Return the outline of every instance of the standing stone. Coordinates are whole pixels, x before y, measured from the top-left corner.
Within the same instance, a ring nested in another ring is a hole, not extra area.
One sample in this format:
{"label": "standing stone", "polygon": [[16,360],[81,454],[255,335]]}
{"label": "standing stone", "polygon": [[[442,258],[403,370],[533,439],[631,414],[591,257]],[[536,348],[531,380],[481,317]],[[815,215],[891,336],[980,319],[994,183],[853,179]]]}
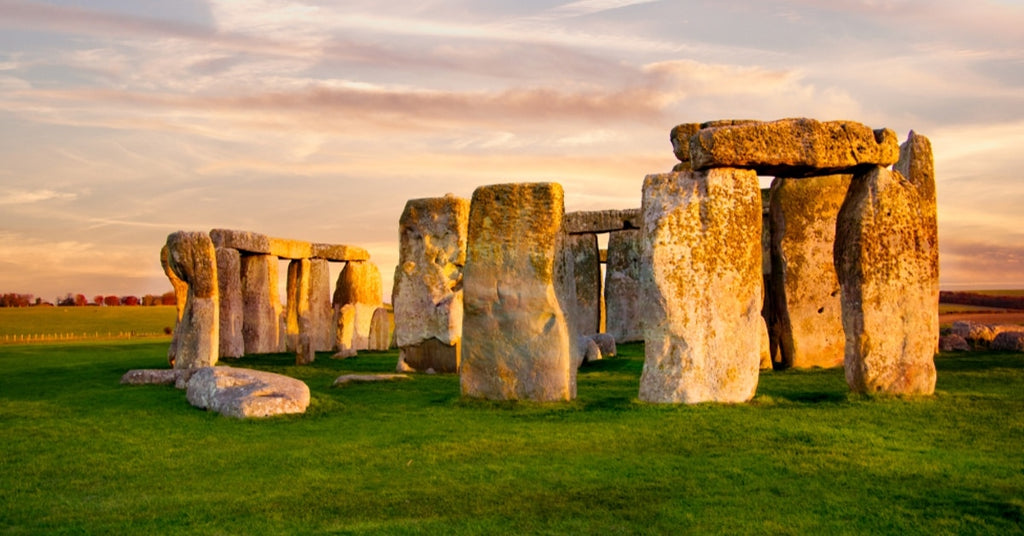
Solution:
{"label": "standing stone", "polygon": [[160,257],[161,265],[172,286],[175,295],[176,315],[174,329],[171,342],[168,351],[168,363],[173,367],[176,358],[177,338],[178,328],[183,316],[188,294],[188,284],[179,278],[170,267],[168,248],[166,244],[161,248]]}
{"label": "standing stone", "polygon": [[281,351],[282,334],[280,330],[281,305],[278,284],[278,257],[271,255],[246,255],[241,257],[242,290],[243,296],[243,337],[246,354],[262,354]]}
{"label": "standing stone", "polygon": [[575,330],[578,335],[590,335],[600,332],[601,310],[601,273],[598,241],[596,234],[580,234],[567,236],[567,245],[572,253],[573,271],[574,300],[567,312],[569,320],[575,323]]}
{"label": "standing stone", "polygon": [[373,351],[387,351],[390,343],[390,323],[388,310],[382,307],[375,310],[371,322],[371,326],[368,346],[368,350]]}
{"label": "standing stone", "polygon": [[449,194],[443,197],[408,200],[399,221],[400,237],[400,252],[399,263],[395,273],[392,300],[394,307],[395,341],[400,350],[399,367],[421,372],[431,368],[437,372],[454,373],[459,370],[463,322],[463,299],[462,280],[466,254],[468,219],[471,202],[467,200]]}
{"label": "standing stone", "polygon": [[292,352],[297,350],[300,336],[300,324],[310,325],[309,308],[310,259],[294,259],[289,262],[286,282],[286,332],[286,351]]}
{"label": "standing stone", "polygon": [[648,175],[644,182],[642,203],[644,244],[641,282],[644,292],[645,361],[638,391],[640,400],[659,403],[742,402],[752,399],[757,386],[763,330],[762,315],[762,277],[760,232],[762,213],[757,177],[754,171],[724,168],[705,171]]}
{"label": "standing stone", "polygon": [[219,318],[219,358],[239,358],[244,356],[243,319],[243,306],[241,276],[241,264],[240,255],[237,250],[229,248],[215,248],[216,255],[220,305]]}
{"label": "standing stone", "polygon": [[845,338],[843,330],[839,283],[832,260],[837,216],[850,184],[851,175],[829,175],[795,179],[777,177],[771,185],[771,285],[775,318],[778,323],[779,368],[836,367],[843,363]]}
{"label": "standing stone", "polygon": [[355,306],[351,304],[347,304],[338,308],[335,313],[336,325],[336,340],[335,344],[336,352],[331,358],[342,359],[355,356],[357,354],[354,344],[355,320]]}
{"label": "standing stone", "polygon": [[845,373],[851,390],[860,393],[909,394],[931,394],[934,390],[936,375],[934,356],[938,341],[938,268],[935,262],[936,234],[925,223],[927,219],[917,188],[899,173],[877,167],[855,176],[838,217],[834,255],[836,271],[841,285],[843,324],[845,332]]}
{"label": "standing stone", "polygon": [[[923,234],[933,237],[933,246],[925,251],[929,258],[924,261],[934,266],[937,274],[939,260],[937,216],[937,205],[933,155],[930,140],[910,130],[907,141],[900,146],[899,160],[894,164],[893,169],[905,177],[916,188],[921,205],[922,217],[921,225]],[[938,330],[938,321],[936,317],[934,325]],[[938,282],[936,279],[935,284],[937,289]],[[939,314],[936,309],[935,315]]]}
{"label": "standing stone", "polygon": [[354,320],[353,345],[355,350],[364,350],[368,348],[370,326],[374,311],[383,304],[381,277],[378,267],[372,261],[348,262],[339,275],[332,303],[336,313],[344,305],[353,305],[355,311]]}
{"label": "standing stone", "polygon": [[564,208],[562,187],[555,183],[522,183],[482,186],[474,192],[470,211],[468,251],[464,275],[464,302],[463,359],[460,372],[461,393],[465,396],[499,400],[522,399],[541,401],[572,400],[576,393],[576,376],[570,342],[570,330],[555,288],[556,258],[562,256],[562,223]]}
{"label": "standing stone", "polygon": [[213,244],[206,233],[179,231],[168,236],[166,245],[168,252],[168,265],[175,275],[188,284],[188,293],[181,321],[176,328],[176,353],[172,368],[183,369],[209,367],[216,364],[218,357],[219,327],[219,300],[216,256]]}
{"label": "standing stone", "polygon": [[609,238],[606,271],[605,295],[606,311],[606,332],[612,335],[615,341],[622,343],[642,341],[644,337],[641,321],[642,313],[640,277],[643,246],[641,230],[626,230],[610,233]]}
{"label": "standing stone", "polygon": [[315,259],[310,259],[308,296],[309,312],[309,337],[313,350],[326,352],[334,349],[335,337],[335,326],[333,322],[333,315],[331,285],[329,269],[329,262],[325,259]]}

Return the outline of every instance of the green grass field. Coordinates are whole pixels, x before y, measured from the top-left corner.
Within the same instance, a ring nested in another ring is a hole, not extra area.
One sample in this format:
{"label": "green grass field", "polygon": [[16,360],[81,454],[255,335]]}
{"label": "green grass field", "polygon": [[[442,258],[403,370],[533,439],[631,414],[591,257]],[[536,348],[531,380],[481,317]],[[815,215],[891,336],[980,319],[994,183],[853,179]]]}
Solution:
{"label": "green grass field", "polygon": [[85,307],[46,307],[0,308],[0,341],[6,336],[63,334],[90,335],[125,332],[148,333],[163,333],[165,327],[174,328],[176,313],[176,306],[132,306],[104,307],[89,306]]}
{"label": "green grass field", "polygon": [[457,376],[416,376],[412,381],[331,388],[332,379],[345,372],[394,371],[394,352],[335,362],[322,353],[311,367],[295,367],[290,355],[251,356],[234,364],[284,373],[304,380],[313,391],[307,415],[243,422],[192,408],[182,392],[166,386],[121,386],[118,379],[127,369],[165,367],[166,343],[131,341],[66,345],[9,345],[0,348],[0,533],[7,534],[678,534],[1021,534],[1024,521],[1024,356],[989,353],[939,356],[938,392],[933,398],[872,399],[849,395],[840,369],[764,373],[754,402],[740,405],[659,406],[635,401],[643,345],[624,345],[622,355],[580,370],[578,400],[562,404],[496,403],[460,399]]}

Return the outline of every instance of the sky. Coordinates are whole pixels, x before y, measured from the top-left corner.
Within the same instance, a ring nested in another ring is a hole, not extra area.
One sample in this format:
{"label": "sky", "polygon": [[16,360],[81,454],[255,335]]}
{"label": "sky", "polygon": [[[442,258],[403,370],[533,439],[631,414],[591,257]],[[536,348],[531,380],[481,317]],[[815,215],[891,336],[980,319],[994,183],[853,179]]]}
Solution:
{"label": "sky", "polygon": [[644,175],[669,171],[675,163],[668,132],[675,124],[728,118],[769,120],[792,117],[858,121],[874,128],[891,127],[903,141],[911,129],[932,140],[936,166],[942,289],[1024,288],[1024,83],[1024,1],[994,0],[750,0],[728,1],[634,0],[241,1],[227,0],[0,0],[0,292],[29,293],[49,301],[66,293],[140,295],[171,290],[158,259],[167,235],[178,230],[241,229],[278,237],[364,246],[381,269],[387,296],[398,257],[398,220],[407,199],[453,194],[469,198],[476,186],[506,182],[555,181],[565,186],[567,211],[639,207]]}

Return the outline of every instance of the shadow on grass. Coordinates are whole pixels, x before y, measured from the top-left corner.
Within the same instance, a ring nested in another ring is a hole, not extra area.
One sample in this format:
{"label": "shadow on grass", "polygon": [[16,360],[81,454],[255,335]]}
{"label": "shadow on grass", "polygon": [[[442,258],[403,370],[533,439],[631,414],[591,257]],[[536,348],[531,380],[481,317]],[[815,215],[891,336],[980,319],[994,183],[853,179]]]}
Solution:
{"label": "shadow on grass", "polygon": [[944,371],[956,371],[960,372],[989,370],[997,368],[1010,369],[1024,369],[1024,354],[993,351],[977,351],[966,353],[943,353],[936,357],[935,362],[939,375]]}

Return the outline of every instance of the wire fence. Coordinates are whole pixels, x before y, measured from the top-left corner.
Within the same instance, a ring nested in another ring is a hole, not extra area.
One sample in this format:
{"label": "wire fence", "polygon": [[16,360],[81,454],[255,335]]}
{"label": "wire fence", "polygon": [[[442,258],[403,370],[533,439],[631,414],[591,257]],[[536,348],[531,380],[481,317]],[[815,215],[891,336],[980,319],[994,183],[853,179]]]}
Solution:
{"label": "wire fence", "polygon": [[167,338],[171,337],[164,332],[110,331],[105,332],[95,331],[96,332],[73,333],[16,334],[6,334],[0,337],[0,344],[21,344],[44,343],[80,341],[127,339],[158,338]]}

